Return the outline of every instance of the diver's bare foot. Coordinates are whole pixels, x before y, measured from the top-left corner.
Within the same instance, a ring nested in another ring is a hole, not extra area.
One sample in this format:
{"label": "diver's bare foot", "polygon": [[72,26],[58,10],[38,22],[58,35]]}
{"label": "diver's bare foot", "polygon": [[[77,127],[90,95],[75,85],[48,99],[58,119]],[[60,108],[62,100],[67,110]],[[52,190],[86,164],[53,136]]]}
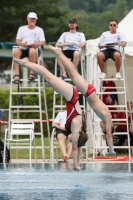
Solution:
{"label": "diver's bare foot", "polygon": [[24,65],[25,65],[29,62],[27,58],[20,59],[14,58],[13,61],[19,64]]}
{"label": "diver's bare foot", "polygon": [[61,54],[59,53],[63,53],[62,52],[61,48],[55,47],[51,45],[48,45],[48,49],[49,49],[56,55]]}

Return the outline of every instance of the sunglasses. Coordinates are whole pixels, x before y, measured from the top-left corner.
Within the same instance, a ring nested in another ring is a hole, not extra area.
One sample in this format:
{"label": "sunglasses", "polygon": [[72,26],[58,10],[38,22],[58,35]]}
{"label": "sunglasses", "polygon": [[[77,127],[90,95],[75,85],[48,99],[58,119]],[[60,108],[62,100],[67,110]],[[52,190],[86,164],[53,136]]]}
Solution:
{"label": "sunglasses", "polygon": [[110,24],[110,26],[118,26],[115,24]]}

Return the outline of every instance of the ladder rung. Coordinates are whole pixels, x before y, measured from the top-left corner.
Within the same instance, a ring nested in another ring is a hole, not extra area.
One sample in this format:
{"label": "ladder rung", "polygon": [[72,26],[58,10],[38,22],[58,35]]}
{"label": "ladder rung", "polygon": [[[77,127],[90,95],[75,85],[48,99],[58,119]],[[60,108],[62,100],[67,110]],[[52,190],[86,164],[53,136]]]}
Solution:
{"label": "ladder rung", "polygon": [[[20,87],[20,89],[38,89],[38,87]],[[43,86],[39,87],[42,88],[43,88]]]}
{"label": "ladder rung", "polygon": [[[114,132],[113,135],[128,135],[130,133],[126,132]],[[105,134],[101,132],[96,132],[95,135],[101,135],[105,136]]]}
{"label": "ladder rung", "polygon": [[97,94],[125,94],[125,92],[97,92]]}
{"label": "ladder rung", "polygon": [[108,80],[113,81],[124,81],[124,79],[123,78],[119,79],[115,78],[111,78],[99,79],[98,77],[97,81],[110,81]]}
{"label": "ladder rung", "polygon": [[65,78],[65,81],[71,81],[73,80],[69,78]]}
{"label": "ladder rung", "polygon": [[102,85],[102,89],[125,89],[127,87],[103,87]]}
{"label": "ladder rung", "polygon": [[40,122],[40,121],[44,122],[48,122],[46,121],[51,122],[52,122],[52,119],[45,120],[35,119],[13,119],[15,118],[12,119],[11,117],[10,122],[17,121],[22,121],[20,122],[24,121],[28,121],[32,122],[30,121],[36,122]]}
{"label": "ladder rung", "polygon": [[[20,81],[25,81],[30,82],[30,80],[26,79],[20,79]],[[34,83],[35,82],[39,81],[39,79],[34,79]],[[14,82],[14,79],[12,79],[12,82]]]}
{"label": "ladder rung", "polygon": [[56,105],[53,107],[58,108],[62,108],[63,106],[63,108],[67,106],[65,105]]}
{"label": "ladder rung", "polygon": [[17,94],[22,95],[26,94],[26,95],[29,94],[27,95],[32,95],[39,94],[39,92],[30,92],[26,91],[28,92],[13,92],[10,94],[15,95],[19,95]]}
{"label": "ladder rung", "polygon": [[[25,112],[40,112],[40,110],[19,110],[19,112],[22,112],[20,113]],[[18,110],[12,110],[14,111],[11,110],[12,113],[18,113]],[[41,110],[42,113],[46,113],[46,111],[43,111]]]}
{"label": "ladder rung", "polygon": [[123,121],[127,121],[127,119],[125,118],[121,119],[112,119],[112,121],[118,121],[116,122],[120,121],[118,122]]}
{"label": "ladder rung", "polygon": [[110,107],[115,108],[113,107],[121,108],[125,108],[127,106],[125,105],[105,105],[109,108],[112,108]]}
{"label": "ladder rung", "polygon": [[34,135],[41,135],[41,131],[40,133],[34,133]]}
{"label": "ladder rung", "polygon": [[40,106],[29,106],[27,105],[28,106],[21,105],[23,106],[18,106],[12,105],[11,108],[40,108]]}
{"label": "ladder rung", "polygon": [[[11,144],[10,149],[29,149],[30,147],[31,146],[12,146]],[[35,149],[42,149],[42,146],[36,146]],[[34,149],[34,146],[33,146],[30,148]]]}
{"label": "ladder rung", "polygon": [[127,132],[114,132],[113,135],[129,135],[129,133]]}
{"label": "ladder rung", "polygon": [[[55,91],[54,93],[58,95],[61,95]],[[78,94],[80,94],[82,93],[78,91]]]}
{"label": "ladder rung", "polygon": [[125,112],[125,110],[120,110],[116,109],[118,110],[110,110],[110,112]]}
{"label": "ladder rung", "polygon": [[[99,149],[110,148],[108,146],[95,146],[95,148]],[[129,148],[129,146],[113,146],[113,148],[121,148],[126,149],[124,148]],[[113,160],[113,155],[112,158]]]}
{"label": "ladder rung", "polygon": [[[58,108],[66,108],[66,105],[56,105],[53,107]],[[84,105],[80,105],[81,108],[85,108],[85,106]]]}

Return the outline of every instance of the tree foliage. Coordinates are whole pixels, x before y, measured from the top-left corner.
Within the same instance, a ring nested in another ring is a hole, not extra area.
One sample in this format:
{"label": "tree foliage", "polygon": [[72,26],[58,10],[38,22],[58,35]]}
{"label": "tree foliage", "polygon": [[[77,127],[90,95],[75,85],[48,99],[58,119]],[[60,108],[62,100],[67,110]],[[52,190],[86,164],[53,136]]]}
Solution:
{"label": "tree foliage", "polygon": [[58,4],[59,0],[27,0],[20,1],[12,0],[8,1],[2,0],[0,2],[0,16],[1,16],[0,20],[0,24],[1,30],[0,35],[1,41],[15,41],[17,31],[20,26],[27,24],[27,14],[30,12],[36,12],[38,16],[38,18],[37,25],[43,28],[45,33],[46,38],[47,42],[56,40],[60,34],[60,28],[61,30],[64,25],[65,21],[65,14],[68,12],[61,9]]}
{"label": "tree foliage", "polygon": [[38,17],[37,25],[43,28],[45,33],[46,41],[48,42],[53,41],[57,41],[62,32],[67,30],[67,22],[70,17],[76,17],[78,21],[80,27],[80,31],[85,33],[86,39],[90,39],[98,37],[100,33],[108,29],[108,23],[110,19],[116,19],[119,21],[131,10],[133,6],[133,2],[129,0],[70,0],[29,0],[27,3],[27,0],[20,1],[12,0],[9,1],[1,0],[0,5],[1,9],[0,10],[0,24],[1,30],[0,35],[1,41],[15,41],[17,31],[20,26],[27,24],[26,18],[28,13],[32,11],[37,13]]}
{"label": "tree foliage", "polygon": [[[11,0],[10,1],[0,0],[0,25],[1,29],[0,34],[0,38],[1,42],[10,41],[14,42],[16,38],[16,34],[19,27],[23,25],[27,24],[27,14],[30,12],[36,12],[38,16],[37,25],[43,28],[45,34],[46,42],[55,42],[60,37],[61,33],[68,30],[68,26],[67,26],[69,18],[75,17],[78,21],[78,24],[80,28],[79,30],[85,34],[87,40],[92,39],[99,37],[102,32],[108,30],[108,26],[110,19],[115,19],[120,21],[126,16],[133,6],[133,2],[130,0],[70,0],[25,0],[21,1]],[[9,66],[11,62],[10,58],[9,60],[1,58],[0,61],[0,67],[2,71]]]}
{"label": "tree foliage", "polygon": [[[126,0],[81,0],[83,1],[77,0],[68,0],[67,6],[70,8],[70,13],[68,14],[72,16],[76,16],[78,20],[81,24],[80,27],[82,27],[82,29],[81,31],[85,33],[86,37],[86,39],[91,39],[99,37],[99,36],[101,33],[102,32],[108,30],[108,25],[110,20],[112,19],[116,19],[118,22],[122,20],[125,16],[132,8],[133,4],[132,1]],[[82,11],[84,11],[84,13],[82,16],[78,13],[83,13]],[[82,24],[85,24],[83,27]],[[87,18],[86,16],[87,14]]]}

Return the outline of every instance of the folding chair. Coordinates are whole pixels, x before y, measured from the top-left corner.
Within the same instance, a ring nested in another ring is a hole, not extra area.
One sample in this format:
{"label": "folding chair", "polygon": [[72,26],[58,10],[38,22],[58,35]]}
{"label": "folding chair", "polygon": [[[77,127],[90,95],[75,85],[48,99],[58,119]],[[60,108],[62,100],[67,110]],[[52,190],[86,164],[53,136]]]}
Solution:
{"label": "folding chair", "polygon": [[[19,143],[23,143],[23,146],[27,142],[29,142],[29,147],[28,145],[29,151],[29,155],[30,163],[31,165],[31,154],[32,146],[32,142],[34,138],[34,122],[30,121],[16,121],[12,122],[10,130],[9,129],[5,129],[5,133],[4,148],[3,163],[5,163],[6,149],[6,145],[9,145],[10,147],[10,144],[14,145]],[[18,148],[17,145],[16,148]],[[26,138],[24,137],[27,136]],[[14,142],[15,142],[17,143],[13,143]],[[24,146],[23,147],[24,149]],[[27,149],[27,146],[26,147]],[[35,146],[34,147],[35,149]]]}

